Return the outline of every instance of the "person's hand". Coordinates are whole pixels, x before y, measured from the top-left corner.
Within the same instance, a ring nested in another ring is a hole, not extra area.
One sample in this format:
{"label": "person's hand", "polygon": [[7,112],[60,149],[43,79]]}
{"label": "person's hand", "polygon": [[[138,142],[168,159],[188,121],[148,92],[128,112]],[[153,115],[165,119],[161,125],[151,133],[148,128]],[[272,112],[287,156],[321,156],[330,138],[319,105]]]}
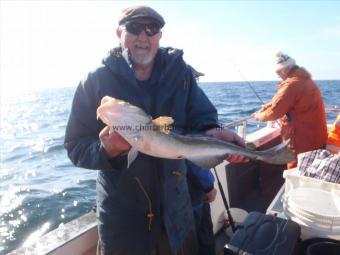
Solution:
{"label": "person's hand", "polygon": [[214,201],[216,197],[217,191],[214,187],[212,190],[206,193],[205,192],[206,198],[206,202],[210,203]]}
{"label": "person's hand", "polygon": [[259,110],[252,114],[252,116],[255,120],[259,121],[264,122],[266,117],[265,112],[266,110],[272,106],[272,104],[270,101],[269,103],[262,105],[262,106]]}
{"label": "person's hand", "polygon": [[258,111],[257,111],[254,113],[252,115],[253,118],[258,121],[263,121],[264,117],[264,115],[262,109]]}
{"label": "person's hand", "polygon": [[130,150],[131,146],[123,137],[113,130],[112,133],[110,129],[107,125],[106,127],[102,129],[99,135],[99,138],[105,151],[107,155],[110,159]]}
{"label": "person's hand", "polygon": [[[207,131],[206,130],[206,135],[215,137],[216,138],[230,142],[234,143],[242,147],[245,147],[245,141],[239,136],[235,133],[227,129],[218,128],[214,128]],[[245,157],[240,155],[232,154],[234,155],[230,155],[225,159],[228,161],[234,163],[248,162],[250,160]]]}
{"label": "person's hand", "polygon": [[270,101],[269,103],[262,105],[261,109],[258,111],[264,111],[270,107],[272,107],[270,106],[272,105]]}

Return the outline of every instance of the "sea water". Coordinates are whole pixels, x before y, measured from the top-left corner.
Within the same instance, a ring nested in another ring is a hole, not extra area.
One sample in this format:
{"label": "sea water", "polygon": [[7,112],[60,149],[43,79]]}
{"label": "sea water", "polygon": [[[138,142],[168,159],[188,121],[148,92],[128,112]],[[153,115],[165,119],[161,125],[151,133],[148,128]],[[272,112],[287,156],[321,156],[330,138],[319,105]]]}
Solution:
{"label": "sea water", "polygon": [[[95,185],[96,171],[87,170],[74,167],[68,158],[63,146],[64,133],[70,110],[75,87],[38,90],[34,92],[29,92],[22,96],[5,98],[1,103],[0,170],[0,254],[5,254],[22,245],[28,245],[41,235],[91,210],[95,204]],[[220,122],[225,124],[248,116],[260,108],[264,101],[269,102],[276,90],[276,82],[222,82],[220,83],[200,83],[200,87],[204,90],[218,110]],[[325,105],[331,107],[340,105],[340,81],[316,81],[322,90]],[[251,121],[247,128],[250,133],[265,124]],[[333,122],[336,116],[336,112],[327,112],[329,124]],[[250,85],[253,87],[263,102],[254,94]]]}

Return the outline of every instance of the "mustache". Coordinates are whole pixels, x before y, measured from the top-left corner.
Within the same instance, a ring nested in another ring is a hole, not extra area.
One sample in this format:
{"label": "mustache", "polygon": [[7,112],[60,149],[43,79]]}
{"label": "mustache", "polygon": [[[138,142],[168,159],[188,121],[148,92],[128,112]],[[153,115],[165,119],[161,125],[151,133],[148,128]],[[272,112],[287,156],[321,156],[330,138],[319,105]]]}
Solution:
{"label": "mustache", "polygon": [[150,47],[151,46],[147,43],[140,41],[136,41],[135,46],[138,47],[149,49]]}

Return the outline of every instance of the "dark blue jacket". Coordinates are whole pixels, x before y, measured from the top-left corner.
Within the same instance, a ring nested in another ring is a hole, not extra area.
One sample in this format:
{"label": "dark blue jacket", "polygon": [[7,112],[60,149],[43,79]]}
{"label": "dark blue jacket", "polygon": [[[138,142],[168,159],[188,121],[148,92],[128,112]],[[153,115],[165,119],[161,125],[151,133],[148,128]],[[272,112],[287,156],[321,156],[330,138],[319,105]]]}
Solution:
{"label": "dark blue jacket", "polygon": [[[120,49],[116,48],[110,52],[109,56],[103,60],[103,64],[93,72],[89,73],[85,80],[81,82],[76,91],[68,124],[66,129],[65,144],[69,157],[76,166],[91,169],[100,169],[97,180],[97,213],[100,238],[103,245],[109,249],[126,254],[140,254],[153,248],[158,240],[162,227],[166,229],[171,247],[174,252],[178,251],[188,233],[193,227],[193,217],[186,179],[186,164],[184,160],[171,160],[155,158],[140,153],[133,164],[127,169],[127,161],[126,156],[119,156],[111,160],[106,157],[98,137],[99,132],[104,128],[104,124],[96,118],[96,110],[100,103],[101,98],[106,95],[127,101],[141,108],[154,118],[161,116],[171,116],[175,119],[174,128],[185,133],[193,131],[198,132],[217,126],[217,114],[216,110],[203,92],[197,85],[192,76],[191,70],[182,59],[183,51],[170,48],[160,48],[157,54],[155,67],[149,80],[150,88],[144,88],[138,85],[133,72],[128,63],[122,55]],[[151,223],[148,217],[151,211],[154,216]]]}

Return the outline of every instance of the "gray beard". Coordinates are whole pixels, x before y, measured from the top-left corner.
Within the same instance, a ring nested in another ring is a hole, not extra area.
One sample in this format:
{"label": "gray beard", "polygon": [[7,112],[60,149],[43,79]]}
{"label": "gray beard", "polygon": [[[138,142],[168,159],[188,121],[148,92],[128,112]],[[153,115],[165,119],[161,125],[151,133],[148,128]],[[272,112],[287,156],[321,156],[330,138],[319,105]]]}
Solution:
{"label": "gray beard", "polygon": [[144,66],[147,65],[151,64],[153,62],[153,58],[150,53],[149,55],[148,53],[148,55],[143,57],[135,56],[133,56],[130,52],[130,56],[131,62],[135,64]]}

